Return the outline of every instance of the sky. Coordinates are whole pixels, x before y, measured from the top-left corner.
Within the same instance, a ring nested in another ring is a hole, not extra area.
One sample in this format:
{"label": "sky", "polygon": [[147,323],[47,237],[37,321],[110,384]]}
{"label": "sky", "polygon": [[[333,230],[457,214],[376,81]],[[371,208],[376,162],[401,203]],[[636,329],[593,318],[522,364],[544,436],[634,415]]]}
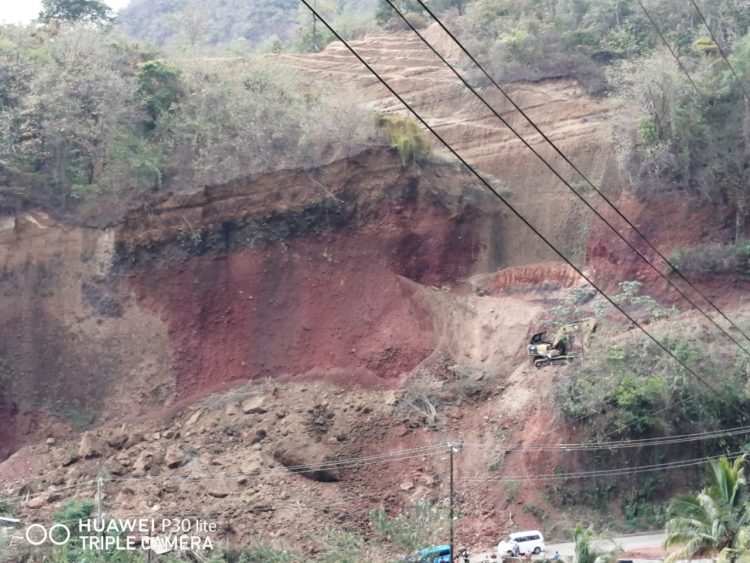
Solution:
{"label": "sky", "polygon": [[[9,23],[27,23],[38,16],[41,8],[41,0],[0,0],[0,22]],[[131,0],[103,0],[105,4],[109,5],[115,12],[128,4]]]}

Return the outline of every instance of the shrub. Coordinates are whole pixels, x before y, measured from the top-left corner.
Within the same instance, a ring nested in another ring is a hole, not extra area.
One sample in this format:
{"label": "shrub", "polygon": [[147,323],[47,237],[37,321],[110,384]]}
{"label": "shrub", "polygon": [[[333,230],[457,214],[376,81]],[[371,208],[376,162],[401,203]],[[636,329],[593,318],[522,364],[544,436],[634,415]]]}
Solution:
{"label": "shrub", "polygon": [[418,123],[409,117],[379,115],[376,124],[385,137],[389,145],[398,152],[404,166],[411,163],[419,163],[428,159],[431,154],[431,148]]}
{"label": "shrub", "polygon": [[447,520],[445,511],[434,506],[429,500],[421,499],[408,511],[393,517],[389,516],[383,507],[370,511],[370,520],[373,532],[383,540],[397,548],[411,552],[437,541],[443,531]]}
{"label": "shrub", "polygon": [[678,249],[672,254],[671,261],[682,273],[701,276],[732,273],[738,273],[746,277],[750,277],[750,242],[736,245],[724,245],[715,243],[699,245],[686,249]]}

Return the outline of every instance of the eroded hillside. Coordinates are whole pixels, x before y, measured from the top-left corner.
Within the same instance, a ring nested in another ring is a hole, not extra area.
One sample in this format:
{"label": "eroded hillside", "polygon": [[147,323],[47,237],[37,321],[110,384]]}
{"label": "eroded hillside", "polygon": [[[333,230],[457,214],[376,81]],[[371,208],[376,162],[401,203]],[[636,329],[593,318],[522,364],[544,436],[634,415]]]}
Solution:
{"label": "eroded hillside", "polygon": [[[185,508],[223,522],[222,538],[243,543],[260,535],[298,542],[295,526],[310,532],[347,521],[366,531],[368,510],[381,504],[398,511],[420,497],[439,501],[445,497],[445,452],[431,451],[381,467],[353,467],[319,480],[296,474],[284,467],[385,453],[463,439],[474,445],[463,453],[457,471],[463,515],[459,541],[490,543],[515,525],[537,526],[540,516],[524,504],[539,499],[539,490],[515,491],[484,481],[494,476],[554,472],[558,458],[537,452],[508,453],[502,444],[525,445],[551,443],[575,436],[579,429],[558,426],[550,409],[550,383],[557,371],[541,373],[527,365],[525,341],[563,289],[579,285],[579,277],[460,169],[437,156],[428,164],[405,166],[394,150],[372,149],[318,168],[278,171],[153,200],[108,229],[67,226],[33,210],[6,218],[0,228],[0,323],[5,328],[0,350],[0,473],[5,495],[21,517],[42,518],[51,515],[67,497],[89,494],[98,474],[109,476],[106,503],[111,512],[175,515]],[[379,34],[353,43],[469,161],[494,180],[516,207],[577,264],[607,281],[643,278],[644,265],[622,255],[613,235],[592,219],[581,203],[433,58],[418,41],[405,34]],[[648,207],[631,199],[618,175],[608,122],[612,102],[587,96],[573,81],[516,83],[508,90],[536,122],[594,181],[622,199],[648,232],[665,245],[699,241],[715,218],[707,208],[696,221],[690,199]],[[388,113],[402,111],[341,46],[334,43],[318,55],[278,55],[316,80],[353,84],[372,108]],[[486,94],[552,163],[560,164],[505,100],[486,90]],[[672,218],[657,225],[658,213]]]}

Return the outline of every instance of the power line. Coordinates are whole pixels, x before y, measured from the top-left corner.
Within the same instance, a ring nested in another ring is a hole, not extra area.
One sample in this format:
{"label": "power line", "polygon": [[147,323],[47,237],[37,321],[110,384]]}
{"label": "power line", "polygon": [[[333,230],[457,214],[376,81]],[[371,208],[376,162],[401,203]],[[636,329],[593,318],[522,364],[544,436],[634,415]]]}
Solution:
{"label": "power line", "polygon": [[546,444],[533,444],[516,447],[501,443],[478,443],[464,442],[465,448],[486,449],[501,447],[507,452],[531,452],[560,450],[565,451],[594,451],[608,449],[620,449],[637,448],[678,444],[746,434],[750,434],[750,426],[744,426],[730,429],[663,437],[603,442]]}
{"label": "power line", "polygon": [[[720,398],[721,396],[716,389],[681,360],[632,317],[576,266],[535,227],[480,174],[446,141],[387,83],[357,52],[310,4],[307,0],[300,0],[306,7],[312,11],[331,32],[363,65],[384,86],[451,152],[465,167],[521,221],[546,244],[580,276],[585,280],[637,328],[649,337],[662,351],[666,353],[687,372]],[[735,405],[731,406],[746,420],[747,415]]]}
{"label": "power line", "polygon": [[750,102],[750,96],[747,91],[742,80],[741,81],[730,62],[703,14],[695,0],[690,0],[691,3],[705,26],[709,33],[713,41],[716,45],[722,58],[736,80],[738,85],[742,91],[747,101]]}
{"label": "power line", "polygon": [[[347,469],[365,465],[389,463],[428,456],[443,455],[453,443],[439,443],[433,445],[364,457],[345,459],[318,465],[300,465],[274,469],[245,472],[223,472],[194,477],[181,477],[170,475],[118,478],[108,480],[107,484],[119,485],[131,482],[157,482],[161,480],[178,481],[182,483],[193,483],[239,477],[253,477],[258,478],[308,473],[325,469]],[[606,442],[543,444],[519,447],[504,447],[506,453],[516,452],[560,450],[567,451],[593,451],[607,449],[656,446],[712,439],[750,433],[750,425],[724,430],[647,439]],[[48,495],[50,490],[30,495],[22,495],[0,499],[1,504],[19,504],[33,498]],[[80,489],[89,489],[98,484],[100,480],[96,479],[55,489],[54,493],[75,489],[77,494]],[[504,444],[478,444],[462,442],[462,447],[477,449],[490,449]],[[585,473],[590,475],[615,471],[629,471],[633,468],[617,468]],[[669,462],[673,464],[692,463],[697,460]],[[546,476],[530,476],[533,478]],[[514,476],[507,480],[515,480]]]}
{"label": "power line", "polygon": [[[392,0],[386,0],[389,4],[419,38],[500,121],[572,192],[657,274],[663,279],[694,308],[698,311],[721,332],[749,356],[750,351],[724,329],[639,250],[592,205],[570,185],[568,181],[502,117],[500,113],[480,94],[469,83],[424,37],[395,5]],[[704,294],[685,277],[646,237],[619,209],[557,146],[536,124],[445,26],[441,21],[425,4],[423,0],[416,0],[461,49],[513,106],[555,151],[609,206],[670,268],[721,315],[731,326],[750,342],[750,337],[728,317]]]}
{"label": "power line", "polygon": [[702,99],[706,99],[707,98],[703,92],[699,88],[674,50],[671,45],[666,39],[655,21],[642,2],[642,0],[636,0],[642,10],[648,19],[658,35],[687,78],[690,83]]}
{"label": "power line", "polygon": [[497,478],[472,478],[462,479],[461,482],[495,482],[518,481],[549,481],[601,477],[623,476],[670,469],[679,469],[703,464],[708,461],[717,460],[723,458],[732,459],[747,453],[742,451],[726,454],[658,464],[654,464],[629,468],[618,468],[609,470],[587,471],[579,472],[508,476]]}

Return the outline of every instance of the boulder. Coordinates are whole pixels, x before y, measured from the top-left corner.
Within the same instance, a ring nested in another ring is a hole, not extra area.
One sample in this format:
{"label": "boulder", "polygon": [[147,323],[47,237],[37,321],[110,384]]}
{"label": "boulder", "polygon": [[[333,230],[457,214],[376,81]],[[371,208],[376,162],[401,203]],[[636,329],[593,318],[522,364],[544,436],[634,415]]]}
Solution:
{"label": "boulder", "polygon": [[127,473],[128,470],[126,466],[114,459],[110,459],[105,462],[104,466],[106,471],[111,474],[117,476],[121,476]]}
{"label": "boulder", "polygon": [[174,469],[179,467],[186,462],[186,455],[179,444],[173,444],[167,447],[164,460],[168,468]]}
{"label": "boulder", "polygon": [[128,435],[124,433],[118,432],[107,437],[106,441],[109,446],[117,450],[121,450],[125,446],[128,441]]}
{"label": "boulder", "polygon": [[233,493],[235,489],[231,481],[220,479],[207,481],[205,487],[206,492],[211,496],[217,498],[224,498]]}
{"label": "boulder", "polygon": [[106,453],[106,446],[103,441],[93,434],[89,433],[83,433],[79,447],[79,455],[83,458],[88,459],[100,457]]}
{"label": "boulder", "polygon": [[277,461],[290,470],[314,481],[327,482],[335,482],[341,479],[339,470],[325,465],[326,463],[334,460],[333,452],[325,445],[320,443],[300,444],[288,441],[281,444],[274,453],[274,457]]}
{"label": "boulder", "polygon": [[203,413],[202,409],[197,411],[193,413],[187,421],[186,424],[188,426],[193,426],[199,419]]}
{"label": "boulder", "polygon": [[253,435],[250,439],[250,444],[253,445],[258,443],[265,439],[267,435],[266,431],[262,429],[258,429]]}
{"label": "boulder", "polygon": [[250,397],[241,402],[241,409],[243,413],[248,414],[262,414],[267,412],[267,408],[264,406],[265,402],[265,397],[261,395],[257,395],[259,396]]}
{"label": "boulder", "polygon": [[25,504],[26,507],[32,509],[38,509],[42,507],[48,503],[48,499],[45,495],[40,495],[30,498]]}
{"label": "boulder", "polygon": [[53,464],[62,467],[67,467],[77,462],[81,457],[75,452],[65,448],[55,448],[50,451],[50,457]]}

